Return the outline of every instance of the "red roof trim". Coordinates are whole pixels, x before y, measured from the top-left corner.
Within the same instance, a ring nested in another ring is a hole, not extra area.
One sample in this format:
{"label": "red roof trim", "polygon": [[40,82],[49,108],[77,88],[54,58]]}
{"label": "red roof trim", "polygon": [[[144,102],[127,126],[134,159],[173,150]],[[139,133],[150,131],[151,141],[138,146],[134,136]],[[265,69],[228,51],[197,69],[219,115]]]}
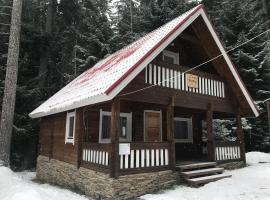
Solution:
{"label": "red roof trim", "polygon": [[182,21],[170,32],[157,44],[134,65],[120,78],[105,91],[106,94],[108,94],[112,92],[128,75],[132,72],[154,51],[166,40],[179,28],[191,17],[199,10],[204,7],[201,3],[195,10],[191,13]]}

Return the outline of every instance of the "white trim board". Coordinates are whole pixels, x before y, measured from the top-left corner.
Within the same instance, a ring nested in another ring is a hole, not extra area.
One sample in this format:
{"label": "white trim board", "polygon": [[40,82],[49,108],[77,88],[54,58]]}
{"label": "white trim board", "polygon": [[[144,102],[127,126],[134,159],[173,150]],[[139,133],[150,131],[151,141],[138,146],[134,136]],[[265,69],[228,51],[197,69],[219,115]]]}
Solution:
{"label": "white trim board", "polygon": [[238,84],[240,88],[248,102],[255,116],[255,117],[259,116],[258,110],[257,110],[253,101],[248,93],[248,92],[240,78],[238,73],[235,69],[232,62],[220,41],[214,29],[205,12],[202,8],[200,11],[199,11],[207,26],[207,27],[214,39],[225,60],[229,67],[229,68]]}
{"label": "white trim board", "polygon": [[[126,117],[127,119],[127,130],[128,128],[126,135],[127,133],[127,139],[122,139],[124,138],[119,137],[120,142],[131,142],[132,140],[132,112],[128,113],[126,113],[120,112],[120,117]],[[111,112],[107,111],[102,111],[104,110],[100,109],[99,118],[99,143],[111,143],[111,138],[102,139],[101,137],[102,133],[102,119],[103,115],[112,117],[111,116]]]}

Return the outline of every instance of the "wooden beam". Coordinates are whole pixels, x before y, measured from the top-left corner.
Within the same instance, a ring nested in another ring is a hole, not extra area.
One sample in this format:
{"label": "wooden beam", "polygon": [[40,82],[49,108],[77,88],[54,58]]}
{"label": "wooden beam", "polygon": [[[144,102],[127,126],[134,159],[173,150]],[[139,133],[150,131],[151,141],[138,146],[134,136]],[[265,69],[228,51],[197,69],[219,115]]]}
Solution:
{"label": "wooden beam", "polygon": [[241,159],[246,165],[245,149],[244,134],[243,132],[241,118],[240,111],[240,109],[236,115],[236,126],[237,126],[236,130],[237,138],[240,144],[240,153]]}
{"label": "wooden beam", "polygon": [[84,116],[84,108],[82,109],[78,109],[76,113],[76,117],[75,134],[76,139],[75,144],[76,147],[77,145],[77,168],[80,168],[82,160],[82,150],[83,152],[82,146],[83,140],[83,136],[85,132],[84,127],[83,114]]}
{"label": "wooden beam", "polygon": [[175,163],[175,149],[174,132],[174,128],[173,124],[174,120],[174,98],[173,96],[170,103],[167,107],[167,139],[170,144],[170,148],[169,157],[170,161],[169,162],[171,168],[174,169],[176,164]]}
{"label": "wooden beam", "polygon": [[213,130],[213,107],[211,103],[209,103],[208,106],[206,118],[207,124],[207,143],[208,153],[208,157],[209,161],[215,161],[215,152],[214,139],[215,141]]}
{"label": "wooden beam", "polygon": [[54,120],[49,120],[51,121],[50,134],[50,144],[49,155],[49,159],[52,159],[53,157],[53,150],[54,136],[54,127],[55,125]]}
{"label": "wooden beam", "polygon": [[119,136],[120,128],[119,130],[120,120],[120,100],[116,98],[112,100],[111,111],[111,141],[112,149],[110,159],[110,176],[113,178],[118,178],[119,174]]}

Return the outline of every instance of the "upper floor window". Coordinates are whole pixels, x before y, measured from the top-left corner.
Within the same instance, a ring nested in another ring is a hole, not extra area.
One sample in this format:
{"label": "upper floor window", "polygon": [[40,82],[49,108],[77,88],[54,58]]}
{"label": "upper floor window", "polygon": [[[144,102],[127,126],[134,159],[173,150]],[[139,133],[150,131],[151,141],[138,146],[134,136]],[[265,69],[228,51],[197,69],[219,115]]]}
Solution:
{"label": "upper floor window", "polygon": [[68,112],[67,111],[66,122],[66,128],[65,139],[65,143],[70,143],[74,144],[75,128],[76,113],[75,109],[74,111]]}
{"label": "upper floor window", "polygon": [[179,53],[174,52],[166,50],[163,50],[162,58],[164,62],[165,61],[166,63],[173,64],[179,64]]}
{"label": "upper floor window", "polygon": [[[111,129],[110,131],[111,125],[111,112],[102,111],[101,109],[100,114],[100,118],[99,137],[99,141],[103,143],[110,142],[110,135]],[[132,113],[120,113],[120,141],[131,141],[132,125]]]}

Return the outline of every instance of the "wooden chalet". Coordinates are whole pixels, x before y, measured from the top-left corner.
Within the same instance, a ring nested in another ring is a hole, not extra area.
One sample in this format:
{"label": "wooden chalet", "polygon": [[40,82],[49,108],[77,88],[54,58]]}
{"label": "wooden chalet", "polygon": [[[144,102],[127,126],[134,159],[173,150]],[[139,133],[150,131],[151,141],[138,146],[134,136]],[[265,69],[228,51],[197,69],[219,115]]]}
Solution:
{"label": "wooden chalet", "polygon": [[[245,161],[244,137],[241,125],[241,117],[258,117],[258,111],[248,92],[209,19],[203,6],[199,5],[99,62],[67,85],[29,115],[33,118],[41,118],[40,133],[40,156],[59,161],[74,166],[77,170],[84,169],[95,171],[117,180],[124,176],[165,171],[174,171],[177,165],[187,161],[214,162],[220,163],[241,161]],[[237,140],[233,142],[216,141],[213,129],[213,119],[236,118],[236,132]]]}

